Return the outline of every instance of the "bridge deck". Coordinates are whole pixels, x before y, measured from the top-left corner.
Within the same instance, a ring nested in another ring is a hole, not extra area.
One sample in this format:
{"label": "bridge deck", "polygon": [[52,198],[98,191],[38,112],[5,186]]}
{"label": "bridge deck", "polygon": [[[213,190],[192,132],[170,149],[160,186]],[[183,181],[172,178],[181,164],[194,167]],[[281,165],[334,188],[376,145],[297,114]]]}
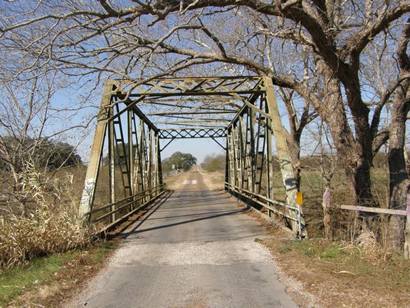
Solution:
{"label": "bridge deck", "polygon": [[253,219],[243,213],[246,209],[238,207],[233,198],[221,191],[210,191],[204,184],[202,176],[199,172],[191,172],[180,189],[176,190],[167,201],[159,206],[141,222],[137,222],[125,231],[126,240],[116,252],[107,267],[91,282],[86,290],[67,306],[108,307],[290,307],[296,306],[285,292],[284,287],[278,280],[269,252],[256,242],[254,238],[267,236],[266,231]]}

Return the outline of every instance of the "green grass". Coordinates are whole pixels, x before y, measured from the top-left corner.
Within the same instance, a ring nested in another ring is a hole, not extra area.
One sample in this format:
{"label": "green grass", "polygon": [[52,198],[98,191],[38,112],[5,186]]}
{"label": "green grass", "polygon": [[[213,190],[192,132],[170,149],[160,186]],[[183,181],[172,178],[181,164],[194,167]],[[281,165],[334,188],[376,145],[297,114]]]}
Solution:
{"label": "green grass", "polygon": [[95,249],[93,253],[90,255],[91,263],[99,263],[103,261],[107,255],[117,247],[117,245],[115,242],[109,241],[107,242],[103,242],[98,245],[97,249]]}
{"label": "green grass", "polygon": [[287,253],[292,251],[296,251],[301,254],[308,257],[315,257],[321,259],[336,259],[344,257],[346,254],[342,247],[338,243],[321,244],[317,241],[313,241],[303,240],[305,241],[293,240],[295,241],[290,241],[283,243],[279,250],[280,253]]}
{"label": "green grass", "polygon": [[[20,295],[38,286],[52,282],[55,276],[54,274],[62,270],[63,266],[81,255],[84,252],[80,250],[74,250],[63,253],[34,259],[26,265],[12,268],[0,272],[0,307],[4,307],[11,301]],[[105,258],[116,246],[114,242],[103,242],[90,249],[86,262],[88,264],[97,264],[102,262]]]}
{"label": "green grass", "polygon": [[32,260],[28,265],[15,267],[9,270],[6,270],[0,273],[0,306],[3,306],[19,295],[36,285],[45,283],[53,277],[54,273],[58,272],[65,263],[73,259],[80,252],[75,251],[69,252],[36,259]]}

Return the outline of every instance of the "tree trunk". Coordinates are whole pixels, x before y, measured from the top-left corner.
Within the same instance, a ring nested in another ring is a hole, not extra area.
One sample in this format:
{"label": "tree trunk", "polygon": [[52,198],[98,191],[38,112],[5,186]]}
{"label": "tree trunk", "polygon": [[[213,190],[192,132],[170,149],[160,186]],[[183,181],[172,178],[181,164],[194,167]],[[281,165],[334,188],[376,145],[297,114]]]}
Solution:
{"label": "tree trunk", "polygon": [[351,179],[353,194],[354,192],[354,201],[356,205],[365,206],[376,206],[376,202],[373,196],[371,186],[371,180],[370,167],[371,161],[367,158],[359,158],[353,166],[351,165],[345,167],[346,172]]}
{"label": "tree trunk", "polygon": [[[391,122],[389,130],[389,150],[388,155],[389,177],[389,207],[393,209],[406,209],[408,188],[409,188],[409,182],[404,152],[405,148],[405,142],[406,120],[409,109],[409,104],[405,102],[404,96],[399,94],[392,106],[391,113]],[[401,250],[404,242],[405,218],[400,216],[393,216],[390,217],[387,239],[388,246],[392,249],[397,250]]]}
{"label": "tree trunk", "polygon": [[366,138],[362,136],[368,132],[361,132],[359,141],[354,136],[348,122],[340,87],[340,80],[336,79],[331,71],[326,64],[319,60],[317,64],[318,71],[325,77],[324,102],[323,106],[319,106],[319,114],[329,127],[337,152],[338,157],[344,166],[345,172],[350,182],[353,194],[354,204],[361,205],[374,206],[375,202],[372,194],[371,185],[370,169],[372,160],[372,150],[370,137]]}

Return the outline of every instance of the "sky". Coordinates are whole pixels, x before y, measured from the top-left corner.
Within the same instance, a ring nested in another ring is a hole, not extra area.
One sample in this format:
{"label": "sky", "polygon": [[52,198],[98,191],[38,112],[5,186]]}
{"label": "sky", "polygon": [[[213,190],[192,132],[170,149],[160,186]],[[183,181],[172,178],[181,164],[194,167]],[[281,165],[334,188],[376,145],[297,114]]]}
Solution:
{"label": "sky", "polygon": [[[167,146],[161,154],[161,158],[164,159],[172,155],[173,153],[178,151],[186,153],[190,153],[197,158],[200,164],[207,155],[224,154],[224,150],[212,139],[176,139]],[[65,112],[55,118],[46,128],[49,134],[59,130],[65,129],[77,124],[87,122],[88,119],[96,115],[102,94],[102,87],[94,92],[94,94],[83,106],[93,106],[84,109],[69,116],[69,113]],[[77,150],[84,162],[88,162],[90,149],[94,135],[96,124],[95,119],[87,129],[82,128],[69,131],[61,137],[62,140],[78,147]],[[63,109],[72,106],[77,106],[78,100],[78,90],[74,84],[72,87],[56,93],[53,99],[53,105],[56,105]],[[161,140],[161,147],[165,146],[169,140]],[[224,138],[217,138],[221,144],[225,144]]]}
{"label": "sky", "polygon": [[[187,153],[191,153],[196,158],[200,164],[207,155],[218,154],[224,154],[224,150],[214,141],[210,139],[180,139],[178,140],[174,140],[161,154],[163,159],[172,155],[174,152],[179,151]],[[161,143],[161,148],[169,141],[164,139]],[[225,142],[224,138],[217,138],[222,144]]]}
{"label": "sky", "polygon": [[[102,95],[102,86],[99,86],[90,97],[81,104],[85,108],[77,112],[70,113],[65,112],[55,118],[45,129],[50,133],[67,128],[80,123],[86,123],[91,118],[96,116]],[[189,153],[197,158],[198,163],[202,162],[207,155],[224,154],[224,150],[213,140],[204,138],[205,139],[177,139],[172,142],[165,148],[161,154],[161,158],[164,159],[170,156],[175,152],[179,151],[185,153]],[[86,129],[82,128],[71,130],[62,136],[61,140],[78,147],[77,150],[84,162],[89,162],[89,154],[95,131],[96,123],[94,119]],[[81,80],[77,83],[73,84],[68,88],[57,92],[53,99],[53,104],[63,108],[78,106],[79,94],[81,91]],[[302,138],[302,154],[309,154],[314,148],[316,143],[314,142],[307,129],[305,133],[305,138]],[[280,99],[280,95],[277,95],[280,113],[281,113],[283,125],[288,128],[288,121],[283,103]],[[161,140],[161,148],[165,146],[169,140]],[[225,144],[225,138],[219,138],[218,140],[221,144]]]}

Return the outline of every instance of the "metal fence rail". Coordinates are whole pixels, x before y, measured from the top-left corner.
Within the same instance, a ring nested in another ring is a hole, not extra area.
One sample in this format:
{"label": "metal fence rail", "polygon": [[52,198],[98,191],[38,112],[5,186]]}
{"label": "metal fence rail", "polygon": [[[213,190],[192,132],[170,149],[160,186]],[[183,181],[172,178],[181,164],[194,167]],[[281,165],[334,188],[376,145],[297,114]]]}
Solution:
{"label": "metal fence rail", "polygon": [[340,205],[339,208],[343,210],[353,211],[358,212],[372,213],[380,215],[401,216],[405,217],[404,253],[405,259],[410,259],[410,194],[408,194],[407,199],[406,210],[381,208],[361,206],[347,205]]}
{"label": "metal fence rail", "polygon": [[[302,233],[302,224],[301,213],[300,208],[289,205],[284,202],[270,199],[262,195],[255,193],[251,192],[251,191],[234,186],[227,182],[225,182],[225,190],[232,194],[232,192],[239,195],[244,198],[263,207],[267,210],[276,214],[287,219],[297,222],[298,230],[297,234],[299,237]],[[289,215],[286,210],[294,213],[294,215]]]}
{"label": "metal fence rail", "polygon": [[[98,208],[96,208],[87,213],[86,214],[90,223],[97,224],[105,220],[109,220],[109,224],[103,224],[98,226],[96,233],[96,235],[100,234],[104,234],[108,231],[112,229],[116,226],[135,213],[154,201],[167,192],[165,184],[158,186],[153,188],[136,194],[132,196],[125,198],[114,203],[108,204]],[[101,215],[93,218],[93,214],[99,213],[104,211],[108,209],[110,211],[105,212]],[[113,215],[117,216],[112,220]],[[116,215],[118,213],[121,213],[121,215]]]}
{"label": "metal fence rail", "polygon": [[[89,222],[95,223],[110,217],[113,214],[117,213],[122,210],[128,208],[128,212],[132,210],[141,205],[140,201],[144,202],[148,202],[152,199],[156,197],[159,193],[165,190],[165,184],[158,186],[151,189],[140,192],[133,195],[120,200],[116,202],[105,205],[104,206],[93,209],[89,212],[85,214],[89,216]],[[93,214],[101,212],[106,210],[109,209],[109,211],[103,213],[103,215],[97,217],[93,217]]]}

